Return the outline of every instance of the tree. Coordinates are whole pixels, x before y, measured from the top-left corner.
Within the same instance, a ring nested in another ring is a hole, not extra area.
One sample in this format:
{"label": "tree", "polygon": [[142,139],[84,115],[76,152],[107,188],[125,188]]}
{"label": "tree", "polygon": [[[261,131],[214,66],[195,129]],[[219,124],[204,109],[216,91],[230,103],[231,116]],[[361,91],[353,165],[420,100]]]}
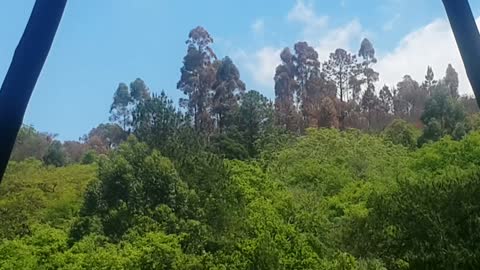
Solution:
{"label": "tree", "polygon": [[[171,161],[163,156],[156,150],[151,150],[146,144],[138,142],[134,137],[130,137],[128,141],[120,146],[110,157],[99,165],[99,180],[91,183],[85,195],[85,202],[80,214],[84,218],[100,218],[101,226],[105,235],[117,240],[137,223],[143,221],[135,218],[135,213],[155,219],[160,223],[162,218],[169,217],[163,215],[162,210],[166,213],[172,212],[180,217],[187,218],[188,214],[187,204],[195,201],[194,195],[180,177]],[[82,226],[82,218],[74,226],[74,233]]]}
{"label": "tree", "polygon": [[476,98],[474,96],[464,95],[458,99],[459,101],[465,109],[466,113],[468,114],[472,114],[480,112],[479,107],[477,104]]}
{"label": "tree", "polygon": [[212,120],[209,112],[211,91],[216,79],[216,71],[213,63],[217,58],[210,46],[213,42],[213,39],[207,31],[202,27],[199,26],[190,31],[189,38],[186,42],[188,46],[187,53],[183,61],[183,66],[181,69],[181,77],[177,85],[177,89],[181,90],[188,97],[185,99],[180,99],[181,106],[188,109],[189,114],[193,117],[194,126],[196,130],[203,132],[209,132],[212,128]]}
{"label": "tree", "polygon": [[[303,106],[307,117],[306,118],[305,127],[319,127],[321,122],[322,122],[321,118],[329,117],[335,115],[336,118],[334,126],[338,127],[338,120],[337,109],[335,108],[335,112],[334,114],[330,107],[326,109],[322,107],[325,105],[329,106],[331,105],[336,106],[337,101],[335,84],[332,82],[327,80],[324,73],[314,73],[312,75],[307,83],[307,90],[306,99]],[[325,98],[327,98],[331,101],[325,101],[326,103],[322,104]],[[323,113],[327,113],[327,115],[323,115]]]}
{"label": "tree", "polygon": [[372,118],[372,114],[378,110],[379,101],[377,96],[375,94],[374,84],[371,84],[367,86],[367,89],[362,97],[361,106],[363,111],[367,113],[368,127],[369,129],[371,126]]}
{"label": "tree", "polygon": [[127,139],[128,133],[117,124],[108,123],[106,124],[101,124],[95,128],[92,129],[83,139],[88,146],[95,151],[100,154],[104,154],[120,145],[124,141]]}
{"label": "tree", "polygon": [[225,121],[227,116],[238,107],[238,102],[245,90],[245,83],[240,78],[240,74],[237,68],[230,58],[227,56],[218,63],[218,67],[216,69],[216,81],[213,86],[214,92],[212,102],[212,112],[215,116],[216,122],[216,126],[221,133],[226,125]]}
{"label": "tree", "polygon": [[396,119],[391,123],[389,124],[383,132],[383,136],[385,140],[392,142],[394,144],[402,145],[407,148],[413,150],[417,147],[417,140],[419,136],[419,131],[414,127],[404,120],[400,119]]}
{"label": "tree", "polygon": [[322,101],[320,107],[319,120],[318,127],[337,128],[338,128],[339,125],[337,112],[335,104],[331,97],[327,96],[322,99]]}
{"label": "tree", "polygon": [[437,81],[435,80],[434,79],[434,74],[433,70],[429,65],[427,68],[427,72],[425,76],[425,80],[422,85],[422,87],[428,94],[428,96],[431,96],[433,87],[436,85]]}
{"label": "tree", "polygon": [[96,151],[92,150],[87,150],[82,158],[81,163],[84,164],[92,164],[98,161],[98,155]]}
{"label": "tree", "polygon": [[295,106],[295,95],[297,87],[297,83],[295,79],[295,72],[294,57],[288,48],[286,48],[281,52],[280,57],[282,62],[276,69],[274,78],[275,84],[275,105],[276,119],[279,126],[290,131],[297,131],[299,127],[299,116]]}
{"label": "tree", "polygon": [[272,132],[274,119],[274,111],[272,103],[266,97],[253,89],[244,94],[241,100],[240,106],[230,115],[228,123],[223,133],[212,137],[210,147],[213,152],[229,159],[238,159],[242,160],[257,157],[260,152],[259,141],[265,138],[269,132]]}
{"label": "tree", "polygon": [[81,162],[81,161],[88,149],[88,145],[87,144],[76,141],[65,141],[63,144],[63,148],[64,148],[68,163],[73,162],[73,163],[77,163]]}
{"label": "tree", "polygon": [[316,103],[321,102],[317,98],[322,95],[322,87],[321,82],[313,83],[308,83],[313,80],[323,80],[320,73],[320,63],[318,59],[318,54],[313,47],[309,46],[307,42],[297,42],[294,46],[295,54],[293,58],[295,67],[295,79],[297,82],[296,97],[297,111],[300,111],[302,115],[302,126],[308,126],[310,116],[316,114]]}
{"label": "tree", "polygon": [[358,67],[357,60],[356,56],[349,53],[345,50],[340,48],[335,50],[335,52],[330,54],[329,58],[330,59],[323,64],[323,71],[326,75],[327,79],[335,82],[337,90],[337,94],[342,102],[344,101],[348,101],[348,92],[352,87],[350,83],[354,77],[358,74]]}
{"label": "tree", "polygon": [[[450,95],[450,88],[440,82],[435,88],[432,96],[426,103],[424,112],[421,118],[422,122],[426,125],[421,139],[421,143],[431,141],[435,141],[446,135],[454,135],[458,138],[460,135],[462,126],[464,127],[465,119],[465,113],[463,108],[459,102]],[[461,125],[456,125],[460,123]]]}
{"label": "tree", "polygon": [[376,63],[377,61],[377,59],[375,57],[375,50],[372,43],[366,38],[364,38],[361,43],[361,47],[360,47],[358,55],[364,59],[364,61],[366,61],[369,63]]}
{"label": "tree", "polygon": [[372,43],[367,39],[366,38],[362,40],[361,46],[359,50],[358,56],[362,57],[363,58],[363,62],[361,64],[363,71],[364,80],[366,84],[366,85],[371,87],[379,78],[379,74],[370,66],[378,61],[375,57],[375,50]]}
{"label": "tree", "polygon": [[137,106],[133,112],[133,123],[134,135],[142,141],[145,142],[151,146],[160,149],[164,153],[168,148],[179,132],[183,132],[183,130],[188,124],[188,119],[185,119],[182,113],[178,111],[173,104],[173,101],[166,96],[165,92],[162,91],[160,95],[154,95],[149,99]]}
{"label": "tree", "polygon": [[136,80],[130,83],[130,95],[132,99],[133,102],[134,100],[137,104],[142,102],[150,98],[150,91],[148,87],[142,79],[138,78]]}
{"label": "tree", "polygon": [[240,106],[235,118],[236,127],[239,132],[240,130],[240,137],[244,144],[248,152],[250,157],[254,157],[259,154],[256,145],[257,141],[262,137],[267,135],[265,133],[269,132],[273,124],[273,107],[270,101],[265,96],[254,90],[250,90],[244,95]]}
{"label": "tree", "polygon": [[313,47],[309,46],[307,42],[297,42],[294,46],[294,54],[291,53],[289,48],[285,48],[280,55],[282,62],[277,68],[275,77],[276,97],[276,103],[277,113],[285,126],[287,121],[295,123],[294,128],[286,128],[292,131],[300,131],[307,127],[318,127],[321,107],[320,105],[323,98],[327,96],[334,98],[336,94],[335,85],[330,81],[326,79],[326,75],[320,71],[320,63],[318,59],[318,54]]}
{"label": "tree", "polygon": [[130,94],[128,86],[124,83],[120,83],[115,92],[112,104],[110,110],[111,115],[110,120],[116,122],[118,122],[125,132],[129,128],[131,119],[130,118],[130,110],[129,106],[132,102],[132,98]]}
{"label": "tree", "polygon": [[402,80],[397,85],[397,93],[396,97],[398,98],[397,104],[397,108],[395,108],[396,113],[407,118],[410,122],[414,122],[418,120],[422,114],[425,104],[427,97],[427,92],[422,89],[419,85],[417,81],[413,80],[411,76],[405,75]]}
{"label": "tree", "polygon": [[451,64],[449,64],[446,70],[446,74],[444,80],[443,78],[443,82],[448,89],[448,92],[450,96],[454,98],[458,98],[459,96],[458,89],[459,83],[458,74]]}
{"label": "tree", "polygon": [[379,93],[379,106],[381,110],[382,110],[384,114],[388,114],[392,113],[394,108],[393,103],[393,97],[392,93],[387,85],[383,86]]}
{"label": "tree", "polygon": [[50,145],[45,156],[43,158],[44,163],[48,165],[53,165],[57,167],[65,166],[67,162],[67,158],[64,147],[60,141],[54,140]]}
{"label": "tree", "polygon": [[53,139],[53,135],[46,133],[38,132],[33,126],[23,125],[20,129],[10,159],[16,161],[20,161],[24,160],[28,158],[34,158],[40,160],[46,155],[48,148]]}

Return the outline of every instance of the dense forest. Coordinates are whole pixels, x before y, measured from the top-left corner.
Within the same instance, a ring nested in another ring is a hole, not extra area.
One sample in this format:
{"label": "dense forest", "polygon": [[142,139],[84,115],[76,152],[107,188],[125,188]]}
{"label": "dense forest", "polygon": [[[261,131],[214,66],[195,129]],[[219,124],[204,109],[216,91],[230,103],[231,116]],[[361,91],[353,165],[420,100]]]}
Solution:
{"label": "dense forest", "polygon": [[432,68],[427,66],[424,81],[418,82],[406,74],[395,87],[378,86],[380,74],[375,71],[376,56],[373,44],[367,39],[362,40],[357,53],[338,48],[322,61],[314,48],[301,41],[280,52],[281,64],[275,69],[273,101],[254,90],[248,91],[232,58],[218,57],[212,48],[213,38],[203,27],[197,27],[189,33],[177,88],[184,96],[177,104],[163,92],[154,93],[140,77],[129,84],[120,83],[114,92],[109,123],[100,124],[77,141],[58,141],[55,134],[37,131],[34,127],[25,125],[20,131],[0,192],[0,269],[477,269],[480,265],[480,117],[475,98],[459,95],[458,73],[448,64],[444,75],[436,77]]}

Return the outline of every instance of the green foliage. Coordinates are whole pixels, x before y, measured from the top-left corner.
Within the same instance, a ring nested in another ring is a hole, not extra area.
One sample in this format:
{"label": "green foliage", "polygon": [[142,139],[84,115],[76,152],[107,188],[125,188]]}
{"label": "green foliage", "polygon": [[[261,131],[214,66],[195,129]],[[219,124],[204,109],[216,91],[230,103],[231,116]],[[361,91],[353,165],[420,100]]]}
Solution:
{"label": "green foliage", "polygon": [[122,145],[107,159],[100,162],[99,167],[99,182],[92,182],[85,196],[85,204],[82,210],[82,215],[87,217],[94,216],[100,218],[105,235],[117,240],[128,230],[132,227],[136,220],[135,215],[149,215],[156,211],[157,207],[164,205],[179,215],[187,215],[185,207],[189,200],[195,200],[185,184],[179,177],[172,163],[156,151],[152,151],[144,144],[138,142],[135,138],[131,136],[126,144]]}
{"label": "green foliage", "polygon": [[412,150],[416,148],[417,144],[417,140],[419,136],[419,131],[405,121],[400,119],[395,119],[391,124],[387,126],[383,133],[384,139],[393,143],[393,144],[402,145],[407,148]]}
{"label": "green foliage", "polygon": [[329,195],[337,193],[347,183],[357,180],[385,180],[389,177],[394,177],[402,168],[401,162],[406,153],[404,148],[385,144],[378,138],[364,134],[355,130],[343,132],[333,129],[311,130],[306,137],[302,138],[298,143],[280,152],[276,161],[272,163],[270,170],[276,179],[281,179],[287,183],[316,189],[322,194]]}
{"label": "green foliage", "polygon": [[187,96],[179,102],[185,111],[178,109],[165,93],[152,94],[144,81],[139,78],[129,84],[119,83],[110,111],[113,123],[101,124],[78,141],[58,142],[53,135],[39,132],[29,125],[21,128],[0,192],[0,269],[339,269],[475,269],[480,267],[480,150],[479,115],[466,115],[462,104],[471,105],[474,100],[467,97],[458,99],[458,75],[450,64],[443,79],[435,80],[433,71],[429,66],[423,84],[406,75],[393,91],[384,86],[377,97],[374,84],[380,76],[372,67],[376,61],[374,45],[367,39],[363,40],[357,56],[339,47],[321,67],[317,51],[305,42],[296,42],[293,53],[287,47],[280,53],[281,63],[275,71],[275,105],[257,91],[246,91],[238,69],[228,56],[219,61],[210,46],[214,40],[204,28],[198,26],[189,33],[186,52],[177,88]]}
{"label": "green foliage", "polygon": [[[11,162],[4,182],[0,189],[0,211],[5,220],[0,227],[0,268],[5,269],[450,269],[474,269],[480,260],[478,243],[480,239],[478,207],[480,202],[477,198],[480,191],[479,163],[480,133],[473,133],[458,141],[447,137],[412,151],[401,145],[395,145],[383,136],[368,135],[356,130],[312,129],[303,137],[268,142],[276,147],[263,147],[263,159],[244,161],[223,159],[200,148],[179,159],[174,154],[171,159],[133,137],[93,165],[72,165],[64,167],[47,167],[37,160]],[[399,121],[400,129],[408,132],[410,126]]]}
{"label": "green foliage", "polygon": [[50,145],[45,156],[43,158],[44,163],[47,165],[52,165],[58,167],[60,167],[66,165],[67,161],[67,156],[64,148],[61,142],[57,141],[53,141]]}
{"label": "green foliage", "polygon": [[2,217],[2,222],[0,226],[0,238],[11,238],[28,234],[32,225],[38,222],[46,223],[59,228],[68,226],[74,216],[76,216],[81,206],[83,193],[88,182],[94,177],[95,171],[95,166],[75,165],[58,168],[46,167],[36,160],[28,160],[20,163],[12,162],[10,163],[5,176],[0,187],[0,214]]}
{"label": "green foliage", "polygon": [[109,150],[118,146],[122,142],[126,140],[128,134],[119,125],[111,123],[104,124],[102,123],[90,131],[85,139],[87,144],[94,150],[98,153],[105,153]]}
{"label": "green foliage", "polygon": [[92,164],[98,161],[98,155],[94,150],[90,150],[86,152],[82,159],[81,163],[84,164]]}
{"label": "green foliage", "polygon": [[450,96],[448,86],[439,83],[433,91],[432,97],[425,103],[425,110],[422,115],[421,119],[426,126],[425,127],[423,135],[419,138],[419,143],[422,144],[433,141],[437,141],[445,135],[451,135],[456,139],[460,139],[464,137],[466,133],[465,122],[465,114],[463,106],[454,98]]}
{"label": "green foliage", "polygon": [[[179,150],[180,145],[185,144],[184,136],[190,135],[191,129],[187,124],[189,119],[176,110],[172,100],[169,99],[163,91],[160,95],[154,95],[149,99],[145,100],[137,105],[133,112],[133,122],[134,134],[140,140],[162,151],[165,155],[172,156]],[[189,137],[191,143],[196,140]]]}
{"label": "green foliage", "polygon": [[30,158],[34,158],[40,160],[45,156],[49,147],[52,136],[48,134],[39,132],[31,126],[23,125],[19,131],[13,151],[11,155],[11,160],[17,161],[21,161]]}
{"label": "green foliage", "polygon": [[476,114],[472,114],[468,115],[466,120],[467,130],[476,131],[480,130],[480,113],[474,113]]}

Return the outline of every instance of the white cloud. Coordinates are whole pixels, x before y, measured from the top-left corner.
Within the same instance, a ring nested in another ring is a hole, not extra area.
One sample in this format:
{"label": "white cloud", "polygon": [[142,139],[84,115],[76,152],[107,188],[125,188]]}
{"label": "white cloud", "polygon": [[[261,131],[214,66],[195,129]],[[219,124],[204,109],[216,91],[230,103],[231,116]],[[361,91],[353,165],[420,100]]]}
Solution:
{"label": "white cloud", "polygon": [[[326,31],[327,17],[315,14],[311,4],[306,5],[303,1],[299,0],[288,14],[287,18],[289,22],[300,23],[303,31],[303,39],[317,50],[321,61],[327,60],[329,54],[339,48],[344,48],[348,50],[356,49],[359,44],[365,33],[362,26],[357,20],[353,20],[342,26]],[[265,46],[252,53],[248,53],[244,51],[237,52],[234,57],[239,63],[249,74],[257,85],[273,91],[274,83],[273,79],[276,67],[280,64],[280,53],[283,48],[276,46]]]}
{"label": "white cloud", "polygon": [[[393,49],[377,55],[379,61],[375,67],[380,74],[380,81],[378,86],[385,84],[393,86],[402,79],[404,75],[408,74],[418,81],[423,82],[428,64],[434,69],[436,79],[442,78],[449,63],[453,65],[459,74],[460,86],[460,94],[471,94],[472,90],[467,78],[465,70],[449,24],[445,19],[437,19],[429,24],[413,31],[401,39],[397,46]],[[311,1],[307,3],[301,0],[297,0],[296,4],[288,13],[287,18],[289,23],[298,23],[301,27],[303,38],[318,51],[321,62],[327,60],[329,54],[337,48],[344,48],[355,54],[363,37],[371,37],[357,20],[352,20],[344,25],[328,31],[328,17],[315,14]],[[276,66],[281,63],[279,55],[283,47],[276,45],[269,45],[254,51],[239,51],[232,55],[242,68],[249,76],[257,87],[262,87],[269,91],[273,91],[274,83],[273,79]],[[393,28],[400,15],[395,15],[392,20],[386,23],[381,30],[388,31]],[[258,20],[251,26],[254,32],[265,31],[263,20]],[[476,23],[480,25],[480,16]],[[394,3],[400,0],[389,0]]]}
{"label": "white cloud", "polygon": [[305,38],[315,36],[318,32],[326,27],[328,22],[328,16],[319,16],[314,12],[313,3],[310,2],[306,4],[303,0],[297,0],[295,5],[289,12],[287,16],[288,21],[302,24],[303,30],[303,34]]}
{"label": "white cloud", "polygon": [[[273,90],[274,83],[273,79],[276,67],[280,64],[280,53],[283,48],[271,46],[266,46],[252,53],[248,53],[244,51],[239,51],[233,56],[240,65],[245,68],[257,85]],[[325,33],[323,38],[315,41],[311,40],[306,40],[318,51],[320,60],[322,61],[326,60],[331,52],[338,48],[344,48],[350,50],[353,44],[358,45],[363,33],[362,28],[359,22],[354,20],[341,27],[332,30]]]}
{"label": "white cloud", "polygon": [[246,69],[252,78],[259,86],[264,87],[271,87],[267,90],[273,89],[273,79],[276,67],[280,64],[280,58],[279,56],[282,49],[273,47],[264,47],[253,53],[247,53],[241,49],[232,55],[233,59]]}
{"label": "white cloud", "polygon": [[265,24],[263,19],[256,19],[252,25],[251,24],[251,28],[254,34],[259,35],[263,35],[265,28]]}
{"label": "white cloud", "polygon": [[362,26],[357,20],[353,20],[345,25],[329,31],[324,35],[324,37],[317,41],[311,40],[308,42],[313,46],[314,46],[319,55],[321,61],[327,60],[330,53],[335,51],[338,48],[343,48],[355,54],[357,47],[353,46],[359,46],[361,39],[365,36],[365,32],[362,27]]}
{"label": "white cloud", "polygon": [[317,50],[321,61],[326,60],[331,52],[338,48],[342,48],[350,50],[352,49],[352,45],[359,46],[361,39],[365,33],[362,26],[357,20],[353,20],[342,26],[329,30],[326,29],[328,25],[328,17],[319,15],[314,12],[314,8],[312,2],[305,4],[305,2],[301,0],[297,0],[296,5],[288,12],[287,19],[291,22],[301,23],[303,35],[302,38]]}
{"label": "white cloud", "polygon": [[[393,86],[401,79],[403,75],[408,74],[420,82],[423,81],[426,71],[428,65],[432,66],[437,79],[442,78],[448,64],[451,63],[455,68],[459,74],[460,85],[459,86],[460,93],[465,94],[469,94],[473,93],[471,87],[467,78],[465,70],[449,24],[446,20],[438,19],[431,23],[407,35],[392,52],[379,56],[379,61],[376,67],[380,74],[380,84],[385,84]],[[479,17],[476,24],[480,23]]]}

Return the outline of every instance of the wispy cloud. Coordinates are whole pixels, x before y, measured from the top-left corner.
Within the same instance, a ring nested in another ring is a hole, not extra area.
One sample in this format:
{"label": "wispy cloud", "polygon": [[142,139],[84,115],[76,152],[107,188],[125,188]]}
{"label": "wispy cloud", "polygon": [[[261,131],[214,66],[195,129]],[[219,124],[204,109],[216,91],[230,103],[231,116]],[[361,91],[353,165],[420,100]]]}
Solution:
{"label": "wispy cloud", "polygon": [[293,7],[288,13],[287,18],[289,22],[301,24],[303,34],[302,39],[308,42],[317,49],[320,57],[327,57],[330,52],[340,47],[347,49],[351,47],[353,42],[358,43],[365,32],[362,26],[358,20],[354,19],[344,25],[334,28],[328,28],[328,16],[324,15],[320,15],[316,13],[312,2],[307,3],[302,0],[297,0],[296,4]]}
{"label": "wispy cloud", "polygon": [[[392,86],[401,79],[403,75],[408,74],[417,80],[422,81],[425,75],[428,64],[433,68],[437,79],[443,77],[447,66],[450,62],[453,65],[459,74],[460,85],[459,88],[460,92],[466,94],[471,94],[472,90],[466,75],[465,69],[455,42],[453,34],[447,21],[443,19],[438,19],[425,26],[421,27],[405,36],[394,50],[384,55],[380,55],[377,68],[380,73],[381,84],[385,83]],[[480,25],[480,16],[477,20],[477,25]]]}
{"label": "wispy cloud", "polygon": [[[380,79],[379,86],[385,84],[393,86],[407,73],[419,81],[423,81],[428,64],[433,67],[437,79],[443,77],[447,66],[450,62],[454,66],[459,74],[460,84],[460,92],[471,94],[472,90],[467,78],[460,55],[448,23],[445,19],[437,19],[428,24],[410,32],[401,39],[396,47],[376,55],[379,60],[375,68],[380,72]],[[298,0],[287,15],[287,22],[300,25],[303,37],[307,42],[317,50],[321,61],[327,60],[328,54],[338,48],[344,48],[354,53],[356,52],[362,38],[371,36],[363,27],[360,21],[354,19],[341,26],[334,28],[328,26],[328,17],[316,14],[311,3]],[[255,50],[247,51],[239,50],[235,57],[239,65],[253,81],[255,85],[269,91],[273,91],[274,82],[273,78],[276,66],[280,63],[280,53],[283,47],[274,43]],[[392,30],[399,19],[400,15],[396,15],[379,30],[388,31]],[[252,24],[252,29],[265,31],[265,24],[259,20]],[[480,25],[480,16],[476,22]],[[390,0],[394,2],[398,0]]]}
{"label": "wispy cloud", "polygon": [[313,3],[311,2],[306,3],[302,0],[297,0],[294,6],[288,13],[287,17],[288,21],[302,24],[303,34],[305,38],[311,37],[316,34],[327,26],[328,22],[328,16],[321,16],[317,15],[314,11]]}
{"label": "wispy cloud", "polygon": [[252,78],[256,84],[262,87],[268,88],[267,90],[273,89],[273,79],[275,71],[276,66],[280,65],[280,58],[279,56],[282,49],[280,48],[267,46],[260,49],[252,53],[248,53],[242,50],[239,50],[233,54],[234,60],[247,71]]}
{"label": "wispy cloud", "polygon": [[[328,17],[316,14],[312,2],[307,3],[301,0],[298,0],[291,10],[287,14],[288,23],[299,24],[302,31],[302,39],[306,41],[317,50],[322,61],[327,59],[330,53],[339,48],[352,49],[357,50],[355,46],[359,46],[361,38],[365,35],[365,31],[358,20],[353,20],[341,26],[329,30],[325,27],[328,25]],[[238,50],[235,54],[235,59],[243,69],[247,71],[256,84],[267,89],[273,90],[274,83],[273,79],[276,67],[280,64],[280,53],[283,47],[276,45],[269,45],[252,52],[247,52],[243,50]],[[264,24],[258,21],[252,24],[252,29],[264,28]]]}
{"label": "wispy cloud", "polygon": [[338,48],[343,48],[355,52],[360,43],[361,39],[366,35],[364,30],[362,26],[358,20],[353,20],[344,25],[329,31],[318,41],[312,40],[310,42],[316,49],[321,59],[326,59],[331,52]]}

